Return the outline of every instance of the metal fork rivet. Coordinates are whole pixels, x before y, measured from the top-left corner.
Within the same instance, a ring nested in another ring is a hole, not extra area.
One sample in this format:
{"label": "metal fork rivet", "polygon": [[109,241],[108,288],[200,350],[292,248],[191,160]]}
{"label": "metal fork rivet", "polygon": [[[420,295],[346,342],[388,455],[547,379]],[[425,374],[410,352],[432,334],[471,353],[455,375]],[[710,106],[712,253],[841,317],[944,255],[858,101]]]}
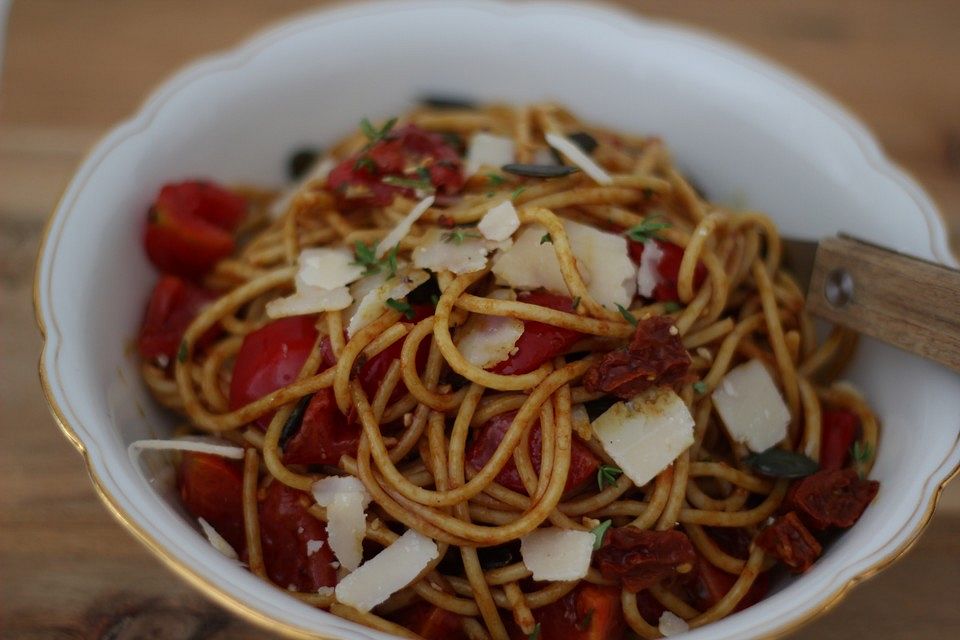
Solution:
{"label": "metal fork rivet", "polygon": [[842,307],[849,303],[853,296],[854,288],[853,278],[847,270],[842,268],[838,268],[830,272],[827,277],[825,285],[824,294],[828,302],[835,307]]}

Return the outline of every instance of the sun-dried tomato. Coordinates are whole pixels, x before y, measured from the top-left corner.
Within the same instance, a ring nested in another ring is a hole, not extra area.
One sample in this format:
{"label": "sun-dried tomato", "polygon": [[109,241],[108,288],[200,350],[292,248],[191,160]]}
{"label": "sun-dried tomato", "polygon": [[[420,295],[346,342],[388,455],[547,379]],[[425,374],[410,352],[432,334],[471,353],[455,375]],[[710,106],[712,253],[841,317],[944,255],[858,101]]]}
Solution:
{"label": "sun-dried tomato", "polygon": [[655,585],[666,579],[689,573],[693,568],[696,561],[696,552],[688,537],[680,531],[650,531],[631,526],[612,528],[606,537],[605,544],[595,554],[598,568],[605,578],[620,581],[629,592],[637,592]]}
{"label": "sun-dried tomato", "polygon": [[814,530],[823,530],[830,527],[849,528],[856,523],[879,490],[879,481],[861,479],[854,469],[847,468],[840,470],[823,470],[793,483],[785,498],[783,507],[784,511],[795,511],[806,526]]}
{"label": "sun-dried tomato", "polygon": [[822,552],[822,547],[800,520],[796,513],[791,511],[785,515],[779,517],[769,526],[760,532],[756,539],[755,544],[760,548],[779,559],[794,573],[803,573],[807,571]]}
{"label": "sun-dried tomato", "polygon": [[691,358],[683,345],[678,332],[670,319],[660,316],[654,316],[638,322],[635,333],[628,347],[611,351],[588,370],[584,377],[584,386],[591,392],[602,392],[628,399],[640,394],[650,388],[676,384],[684,380],[691,362]]}

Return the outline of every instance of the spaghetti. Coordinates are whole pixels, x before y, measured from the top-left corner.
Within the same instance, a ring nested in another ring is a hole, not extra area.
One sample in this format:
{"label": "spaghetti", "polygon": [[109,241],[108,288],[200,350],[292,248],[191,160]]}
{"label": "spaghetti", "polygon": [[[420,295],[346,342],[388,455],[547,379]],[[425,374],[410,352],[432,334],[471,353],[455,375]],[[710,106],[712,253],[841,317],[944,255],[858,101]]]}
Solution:
{"label": "spaghetti", "polygon": [[[331,148],[326,160],[286,195],[193,182],[165,187],[151,211],[146,240],[150,259],[166,273],[153,293],[140,339],[144,381],[159,402],[186,418],[185,433],[215,435],[246,450],[241,462],[188,451],[179,462],[178,486],[187,511],[211,524],[238,552],[251,571],[302,600],[363,624],[405,637],[522,638],[650,638],[713,622],[762,598],[770,572],[806,569],[821,552],[818,531],[852,525],[878,490],[868,480],[878,441],[878,421],[858,393],[837,380],[855,347],[856,335],[837,327],[820,343],[796,282],[781,267],[778,231],[765,215],[708,201],[674,164],[663,142],[584,124],[558,105],[539,104],[526,107],[422,107],[378,127],[369,123]],[[340,565],[333,551],[336,499],[321,507],[310,492],[333,475],[357,478],[369,503],[359,530],[365,563],[417,532],[430,559],[369,608],[343,595],[363,580]],[[573,579],[534,579],[531,532],[586,533],[588,561]],[[784,431],[763,447],[749,446],[770,433],[737,430],[737,415],[762,423],[770,406],[737,403],[738,378],[752,396],[765,375],[784,412]],[[310,259],[340,260],[344,281],[325,288],[308,283]],[[653,457],[675,432],[687,437],[647,479],[625,451]],[[690,424],[676,428],[643,407],[651,397]],[[500,336],[498,344],[467,350],[470,332]],[[644,428],[658,435],[635,447],[630,440]],[[620,413],[635,421],[609,427]],[[623,449],[612,447],[614,427]]]}

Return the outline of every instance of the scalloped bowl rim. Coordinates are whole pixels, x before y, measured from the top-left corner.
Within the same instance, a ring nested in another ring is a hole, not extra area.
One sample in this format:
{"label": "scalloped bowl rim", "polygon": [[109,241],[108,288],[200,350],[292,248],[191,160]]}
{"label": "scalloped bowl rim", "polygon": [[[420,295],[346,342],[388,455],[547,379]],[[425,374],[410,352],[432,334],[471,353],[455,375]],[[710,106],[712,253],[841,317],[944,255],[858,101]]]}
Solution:
{"label": "scalloped bowl rim", "polygon": [[[264,610],[268,604],[247,589],[225,584],[223,573],[241,582],[245,579],[229,572],[208,548],[209,562],[220,575],[214,580],[209,567],[192,566],[182,559],[183,549],[132,508],[122,486],[112,475],[109,460],[102,457],[94,430],[67,416],[76,414],[70,403],[63,371],[57,368],[62,338],[50,287],[64,224],[86,182],[118,145],[138,133],[148,130],[165,103],[178,93],[207,77],[246,65],[269,47],[295,34],[343,20],[353,20],[383,12],[416,9],[481,11],[510,16],[544,13],[570,13],[637,38],[653,32],[737,64],[792,92],[797,99],[816,109],[854,141],[876,177],[895,183],[916,205],[929,233],[929,253],[943,264],[956,266],[957,262],[949,250],[944,223],[934,205],[918,184],[884,154],[879,144],[865,126],[835,102],[793,74],[731,43],[688,27],[682,27],[609,8],[599,8],[564,2],[539,2],[516,5],[472,0],[458,3],[456,9],[435,0],[398,0],[363,3],[359,6],[328,8],[289,19],[265,30],[229,50],[201,58],[166,80],[150,95],[134,115],[107,133],[88,155],[63,194],[47,224],[41,242],[34,286],[34,304],[38,324],[45,341],[40,360],[40,378],[51,412],[64,433],[83,456],[96,491],[112,514],[168,566],[210,597],[252,621],[292,637],[326,637],[317,633],[335,633],[344,638],[392,638],[331,616],[297,615],[283,622]],[[783,618],[767,620],[769,626],[756,633],[769,637],[790,631],[835,604],[853,586],[900,557],[912,545],[931,516],[944,484],[959,471],[960,438],[931,471],[924,482],[921,501],[895,534],[871,555],[851,558],[822,591]],[[689,633],[689,638],[734,637],[729,619]],[[727,628],[719,637],[712,631],[722,625]]]}

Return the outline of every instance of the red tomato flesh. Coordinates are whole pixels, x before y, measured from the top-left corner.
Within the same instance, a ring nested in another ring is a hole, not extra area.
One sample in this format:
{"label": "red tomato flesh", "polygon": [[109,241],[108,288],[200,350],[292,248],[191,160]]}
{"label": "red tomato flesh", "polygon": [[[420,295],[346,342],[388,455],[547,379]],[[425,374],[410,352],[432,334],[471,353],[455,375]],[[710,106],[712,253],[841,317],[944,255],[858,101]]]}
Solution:
{"label": "red tomato flesh", "polygon": [[[659,302],[679,301],[677,285],[684,249],[675,244],[659,240],[653,239],[648,241],[657,244],[663,254],[656,268],[659,280],[653,291],[653,299]],[[629,252],[634,262],[639,266],[645,247],[645,243],[630,240],[629,245]],[[698,262],[694,272],[694,289],[700,288],[707,274],[706,269],[702,263]]]}
{"label": "red tomato flesh", "polygon": [[[713,606],[728,593],[738,578],[716,567],[700,555],[698,559],[697,572],[693,588],[693,594],[696,608],[705,610]],[[762,600],[766,595],[769,589],[769,580],[766,573],[761,573],[746,594],[734,608],[734,612],[740,611]]]}
{"label": "red tomato flesh", "polygon": [[407,125],[391,132],[384,138],[365,150],[348,158],[332,170],[327,181],[328,188],[338,194],[341,205],[349,208],[379,206],[385,206],[391,203],[396,195],[403,195],[410,198],[416,197],[415,189],[394,183],[388,184],[390,178],[429,183],[439,196],[450,196],[460,191],[464,183],[460,155],[440,134],[429,132],[414,125]]}
{"label": "red tomato flesh", "polygon": [[[476,470],[480,469],[490,460],[518,412],[514,411],[496,416],[474,431],[473,440],[468,447],[466,453],[467,463]],[[564,490],[568,491],[581,485],[596,474],[599,461],[587,447],[575,436],[572,440],[570,466]],[[527,493],[512,457],[497,476],[496,481],[507,488],[520,493]],[[529,439],[529,451],[533,468],[539,473],[541,464],[542,454],[541,450],[542,440],[539,420],[532,428]]]}
{"label": "red tomato flesh", "polygon": [[209,454],[185,452],[182,457],[177,476],[177,484],[182,504],[192,516],[206,520],[239,554],[245,547],[242,499],[243,468],[241,462]]}
{"label": "red tomato flesh", "polygon": [[307,407],[299,430],[285,444],[283,450],[283,461],[287,464],[321,464],[336,465],[343,454],[356,456],[361,432],[361,425],[356,421],[351,422],[338,410],[332,389],[326,388],[316,392]]}
{"label": "red tomato flesh", "polygon": [[[320,587],[335,586],[337,580],[336,571],[330,564],[335,560],[327,542],[326,525],[309,514],[301,499],[312,501],[306,494],[275,481],[267,489],[265,497],[259,506],[261,537],[264,564],[269,578],[282,589],[292,586],[299,591],[316,592]],[[311,541],[323,541],[321,548],[308,555],[307,544]]]}
{"label": "red tomato flesh", "polygon": [[[524,330],[516,344],[517,351],[506,360],[499,363],[490,370],[494,373],[505,375],[516,375],[530,372],[559,355],[565,352],[583,336],[579,332],[539,322],[524,320]],[[566,296],[541,291],[523,294],[518,297],[518,301],[568,312],[573,312],[572,299]]]}
{"label": "red tomato flesh", "polygon": [[625,636],[626,626],[620,602],[620,588],[583,583],[556,602],[534,611],[535,616],[541,626],[540,640],[619,640]]}
{"label": "red tomato flesh", "polygon": [[[156,284],[147,305],[138,340],[138,350],[143,359],[150,361],[164,356],[170,363],[176,357],[183,334],[191,322],[197,317],[204,307],[216,300],[218,294],[192,284],[178,277],[166,275],[162,277]],[[207,331],[199,340],[196,347],[202,348],[214,340],[221,331],[217,325]]]}
{"label": "red tomato flesh", "polygon": [[[293,382],[297,377],[317,338],[318,333],[315,327],[316,318],[312,316],[296,316],[273,321],[246,336],[236,357],[230,387],[229,407],[233,411]],[[255,422],[260,427],[267,428],[273,412],[258,417]]]}
{"label": "red tomato flesh", "polygon": [[192,181],[164,185],[149,212],[144,242],[147,254],[152,263],[163,272],[195,279],[205,274],[220,260],[230,255],[234,248],[233,232],[246,213],[246,203],[243,198],[210,182]]}
{"label": "red tomato flesh", "polygon": [[822,423],[821,440],[820,465],[822,470],[839,470],[846,466],[849,459],[850,450],[860,430],[861,425],[859,417],[851,411],[840,409],[826,409],[822,412],[821,425]]}

